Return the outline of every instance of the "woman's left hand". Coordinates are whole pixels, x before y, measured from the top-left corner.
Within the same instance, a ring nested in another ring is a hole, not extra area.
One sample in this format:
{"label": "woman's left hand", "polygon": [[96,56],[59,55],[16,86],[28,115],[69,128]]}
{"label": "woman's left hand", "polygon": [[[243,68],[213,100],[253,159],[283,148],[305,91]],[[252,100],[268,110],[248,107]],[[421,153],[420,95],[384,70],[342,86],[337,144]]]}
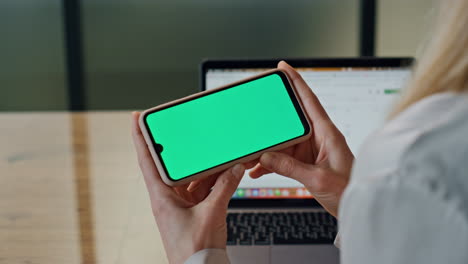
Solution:
{"label": "woman's left hand", "polygon": [[[228,202],[237,188],[245,170],[245,165],[239,164],[223,172],[215,174],[188,184],[176,187],[170,187],[163,182],[158,172],[139,127],[138,120],[140,113],[134,112],[132,116],[132,135],[137,154],[140,167],[149,193],[153,215],[155,219],[170,263],[183,263],[192,255],[200,250],[208,248],[218,248],[222,249],[226,248],[227,233],[226,218]],[[246,166],[251,167],[255,165],[257,161],[253,161]]]}

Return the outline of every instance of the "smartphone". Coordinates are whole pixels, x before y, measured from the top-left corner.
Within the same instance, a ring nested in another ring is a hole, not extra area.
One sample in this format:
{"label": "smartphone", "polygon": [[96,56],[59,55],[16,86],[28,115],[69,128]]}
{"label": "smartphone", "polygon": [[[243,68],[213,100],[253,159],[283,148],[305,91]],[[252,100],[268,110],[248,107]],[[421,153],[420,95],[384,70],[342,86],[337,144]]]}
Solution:
{"label": "smartphone", "polygon": [[243,163],[256,159],[263,153],[269,151],[276,151],[298,143],[307,139],[311,133],[311,125],[295,89],[285,72],[277,69],[212,90],[202,92],[146,110],[140,116],[139,124],[155,164],[163,180],[167,185],[174,186],[181,185],[226,169],[237,163]]}

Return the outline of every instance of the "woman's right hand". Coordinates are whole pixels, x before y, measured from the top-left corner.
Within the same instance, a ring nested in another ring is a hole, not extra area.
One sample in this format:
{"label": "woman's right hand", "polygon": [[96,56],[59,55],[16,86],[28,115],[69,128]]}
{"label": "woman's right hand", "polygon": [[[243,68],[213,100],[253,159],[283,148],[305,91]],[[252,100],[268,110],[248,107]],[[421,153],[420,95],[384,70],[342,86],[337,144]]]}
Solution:
{"label": "woman's right hand", "polygon": [[322,206],[331,214],[336,217],[341,196],[348,183],[354,156],[349,148],[343,135],[336,127],[331,120],[315,95],[296,70],[283,61],[278,64],[278,69],[284,70],[288,75],[291,81],[295,87],[300,97],[306,112],[312,124],[312,135],[309,140],[298,144],[280,152],[271,152],[263,154],[258,163],[250,172],[251,178],[258,178],[266,174],[273,172],[296,180],[302,183]]}

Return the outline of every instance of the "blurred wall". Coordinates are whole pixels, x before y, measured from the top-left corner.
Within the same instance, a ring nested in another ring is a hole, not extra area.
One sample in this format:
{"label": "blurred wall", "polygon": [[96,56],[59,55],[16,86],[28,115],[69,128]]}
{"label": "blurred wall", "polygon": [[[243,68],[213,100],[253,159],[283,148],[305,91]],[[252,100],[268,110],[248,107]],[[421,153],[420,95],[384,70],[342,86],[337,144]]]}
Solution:
{"label": "blurred wall", "polygon": [[[84,47],[85,77],[87,105],[90,110],[113,109],[142,109],[198,91],[198,65],[203,58],[226,58],[317,57],[358,56],[359,0],[297,0],[293,1],[263,0],[82,0],[82,24]],[[67,110],[67,104],[65,78],[61,4],[60,0],[1,0],[0,5],[0,31],[3,37],[0,43],[0,110]],[[425,27],[432,0],[379,0],[378,5],[377,56],[413,56],[420,40],[425,36]]]}
{"label": "blurred wall", "polygon": [[433,0],[380,0],[378,3],[378,8],[377,12],[378,20],[376,27],[377,31],[376,38],[376,56],[399,56],[403,55],[416,56],[423,47],[429,36],[428,32],[435,18],[436,13],[433,7],[436,2]]}
{"label": "blurred wall", "polygon": [[0,7],[0,110],[63,110],[67,108],[65,83],[63,35],[62,30],[61,0],[0,0]]}
{"label": "blurred wall", "polygon": [[358,21],[358,1],[302,0],[296,1],[266,0],[172,0],[160,1],[140,0],[126,1],[104,0],[84,0],[85,57],[87,77],[87,90],[89,107],[93,109],[126,108],[145,108],[198,91],[198,66],[203,58],[282,57],[335,56],[356,56],[358,47],[357,39]]}

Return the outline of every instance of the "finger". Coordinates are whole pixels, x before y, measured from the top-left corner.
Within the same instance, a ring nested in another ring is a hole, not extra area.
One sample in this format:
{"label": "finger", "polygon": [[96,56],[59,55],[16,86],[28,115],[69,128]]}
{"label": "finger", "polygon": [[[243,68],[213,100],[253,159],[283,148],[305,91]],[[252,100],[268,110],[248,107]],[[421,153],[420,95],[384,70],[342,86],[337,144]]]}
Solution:
{"label": "finger", "polygon": [[191,190],[191,193],[195,203],[199,203],[205,199],[209,194],[216,181],[220,174],[221,173],[216,173],[202,180],[202,181],[197,187],[196,185],[196,189]]}
{"label": "finger", "polygon": [[[308,141],[304,142],[302,142],[296,145],[295,144],[295,149],[293,157],[307,164],[313,164],[316,162],[317,152],[315,147]],[[319,145],[320,148],[320,144],[315,140],[314,145]],[[329,133],[329,130],[325,132]],[[313,133],[315,132],[314,130]]]}
{"label": "finger", "polygon": [[291,178],[295,179],[304,184],[310,183],[310,178],[309,176],[314,166],[309,165],[302,162],[286,154],[275,152],[269,152],[262,155],[260,159],[260,164],[266,169],[272,172]]}
{"label": "finger", "polygon": [[201,187],[205,185],[209,185],[211,189],[211,187],[212,187],[216,181],[216,180],[220,173],[216,173],[214,174],[204,178],[195,180],[196,181],[191,182],[187,189],[189,192],[193,192],[197,190]]}
{"label": "finger", "polygon": [[[258,178],[264,175],[272,173],[271,171],[265,168],[258,163],[253,169],[249,171],[249,176],[254,179]],[[285,149],[283,149],[277,152],[283,153],[288,155],[292,155],[295,153],[296,147],[298,145],[294,145]]]}
{"label": "finger", "polygon": [[190,183],[189,183],[178,186],[172,188],[181,198],[187,201],[192,201],[192,197],[193,195],[188,190],[188,186],[189,188]]}
{"label": "finger", "polygon": [[338,190],[343,189],[346,184],[340,175],[335,173],[330,173],[330,171],[319,166],[307,164],[283,153],[271,152],[262,155],[260,159],[260,164],[267,169],[271,171],[296,180],[302,183],[314,195],[328,193],[336,193]]}
{"label": "finger", "polygon": [[[203,184],[205,184],[204,181],[209,178],[210,180],[209,182],[213,184],[216,180],[216,179],[219,175],[219,173],[215,174],[217,175],[213,175],[206,177],[208,178],[198,179],[196,180],[191,183],[187,190],[191,192],[195,191],[196,190]],[[253,167],[258,164],[259,160],[260,159],[255,159],[255,160],[244,163],[245,168],[248,169],[252,168]]]}
{"label": "finger", "polygon": [[298,72],[283,60],[278,63],[278,69],[284,70],[286,72],[297,91],[303,104],[308,116],[310,117],[311,121],[315,122],[322,121],[326,121],[331,120],[317,97]]}
{"label": "finger", "polygon": [[187,191],[192,192],[200,187],[204,179],[198,179],[190,183],[189,187],[188,185]]}
{"label": "finger", "polygon": [[245,170],[245,166],[242,164],[236,164],[235,166],[223,172],[218,178],[211,192],[208,196],[206,200],[207,202],[222,206],[223,207],[227,207],[229,201],[236,190],[244,174]]}
{"label": "finger", "polygon": [[142,134],[139,126],[138,121],[140,114],[139,112],[132,112],[132,136],[136,152],[137,152],[138,160],[148,191],[150,192],[151,196],[156,195],[164,194],[170,192],[172,192],[171,188],[164,184],[159,174],[149,151],[146,143]]}
{"label": "finger", "polygon": [[[210,182],[215,182],[220,173],[217,173],[217,174],[209,176],[206,178],[198,179],[192,182],[189,186],[187,190],[191,192],[192,192],[198,188],[205,180],[209,178],[211,179]],[[258,164],[259,160],[259,158],[257,159],[244,163],[245,168],[248,169],[252,168],[253,167]]]}
{"label": "finger", "polygon": [[259,160],[260,159],[255,159],[255,160],[244,163],[244,165],[246,169],[250,169],[258,164]]}
{"label": "finger", "polygon": [[332,172],[328,169],[322,168],[322,167],[304,163],[293,158],[285,154],[272,152],[261,155],[260,164],[266,168],[277,173],[296,180],[303,184],[319,202],[333,214],[336,215],[336,208],[329,207],[330,204],[336,203],[347,184],[347,180],[342,175]]}
{"label": "finger", "polygon": [[[264,175],[272,173],[272,172],[262,166],[258,163],[253,169],[249,171],[249,176],[254,179],[259,178]],[[296,145],[283,149],[277,152],[283,153],[289,155],[293,155],[294,152],[295,154],[295,150],[297,145]]]}
{"label": "finger", "polygon": [[272,172],[264,168],[261,164],[257,164],[253,169],[249,171],[249,176],[254,179],[260,178],[262,176],[270,173]]}

